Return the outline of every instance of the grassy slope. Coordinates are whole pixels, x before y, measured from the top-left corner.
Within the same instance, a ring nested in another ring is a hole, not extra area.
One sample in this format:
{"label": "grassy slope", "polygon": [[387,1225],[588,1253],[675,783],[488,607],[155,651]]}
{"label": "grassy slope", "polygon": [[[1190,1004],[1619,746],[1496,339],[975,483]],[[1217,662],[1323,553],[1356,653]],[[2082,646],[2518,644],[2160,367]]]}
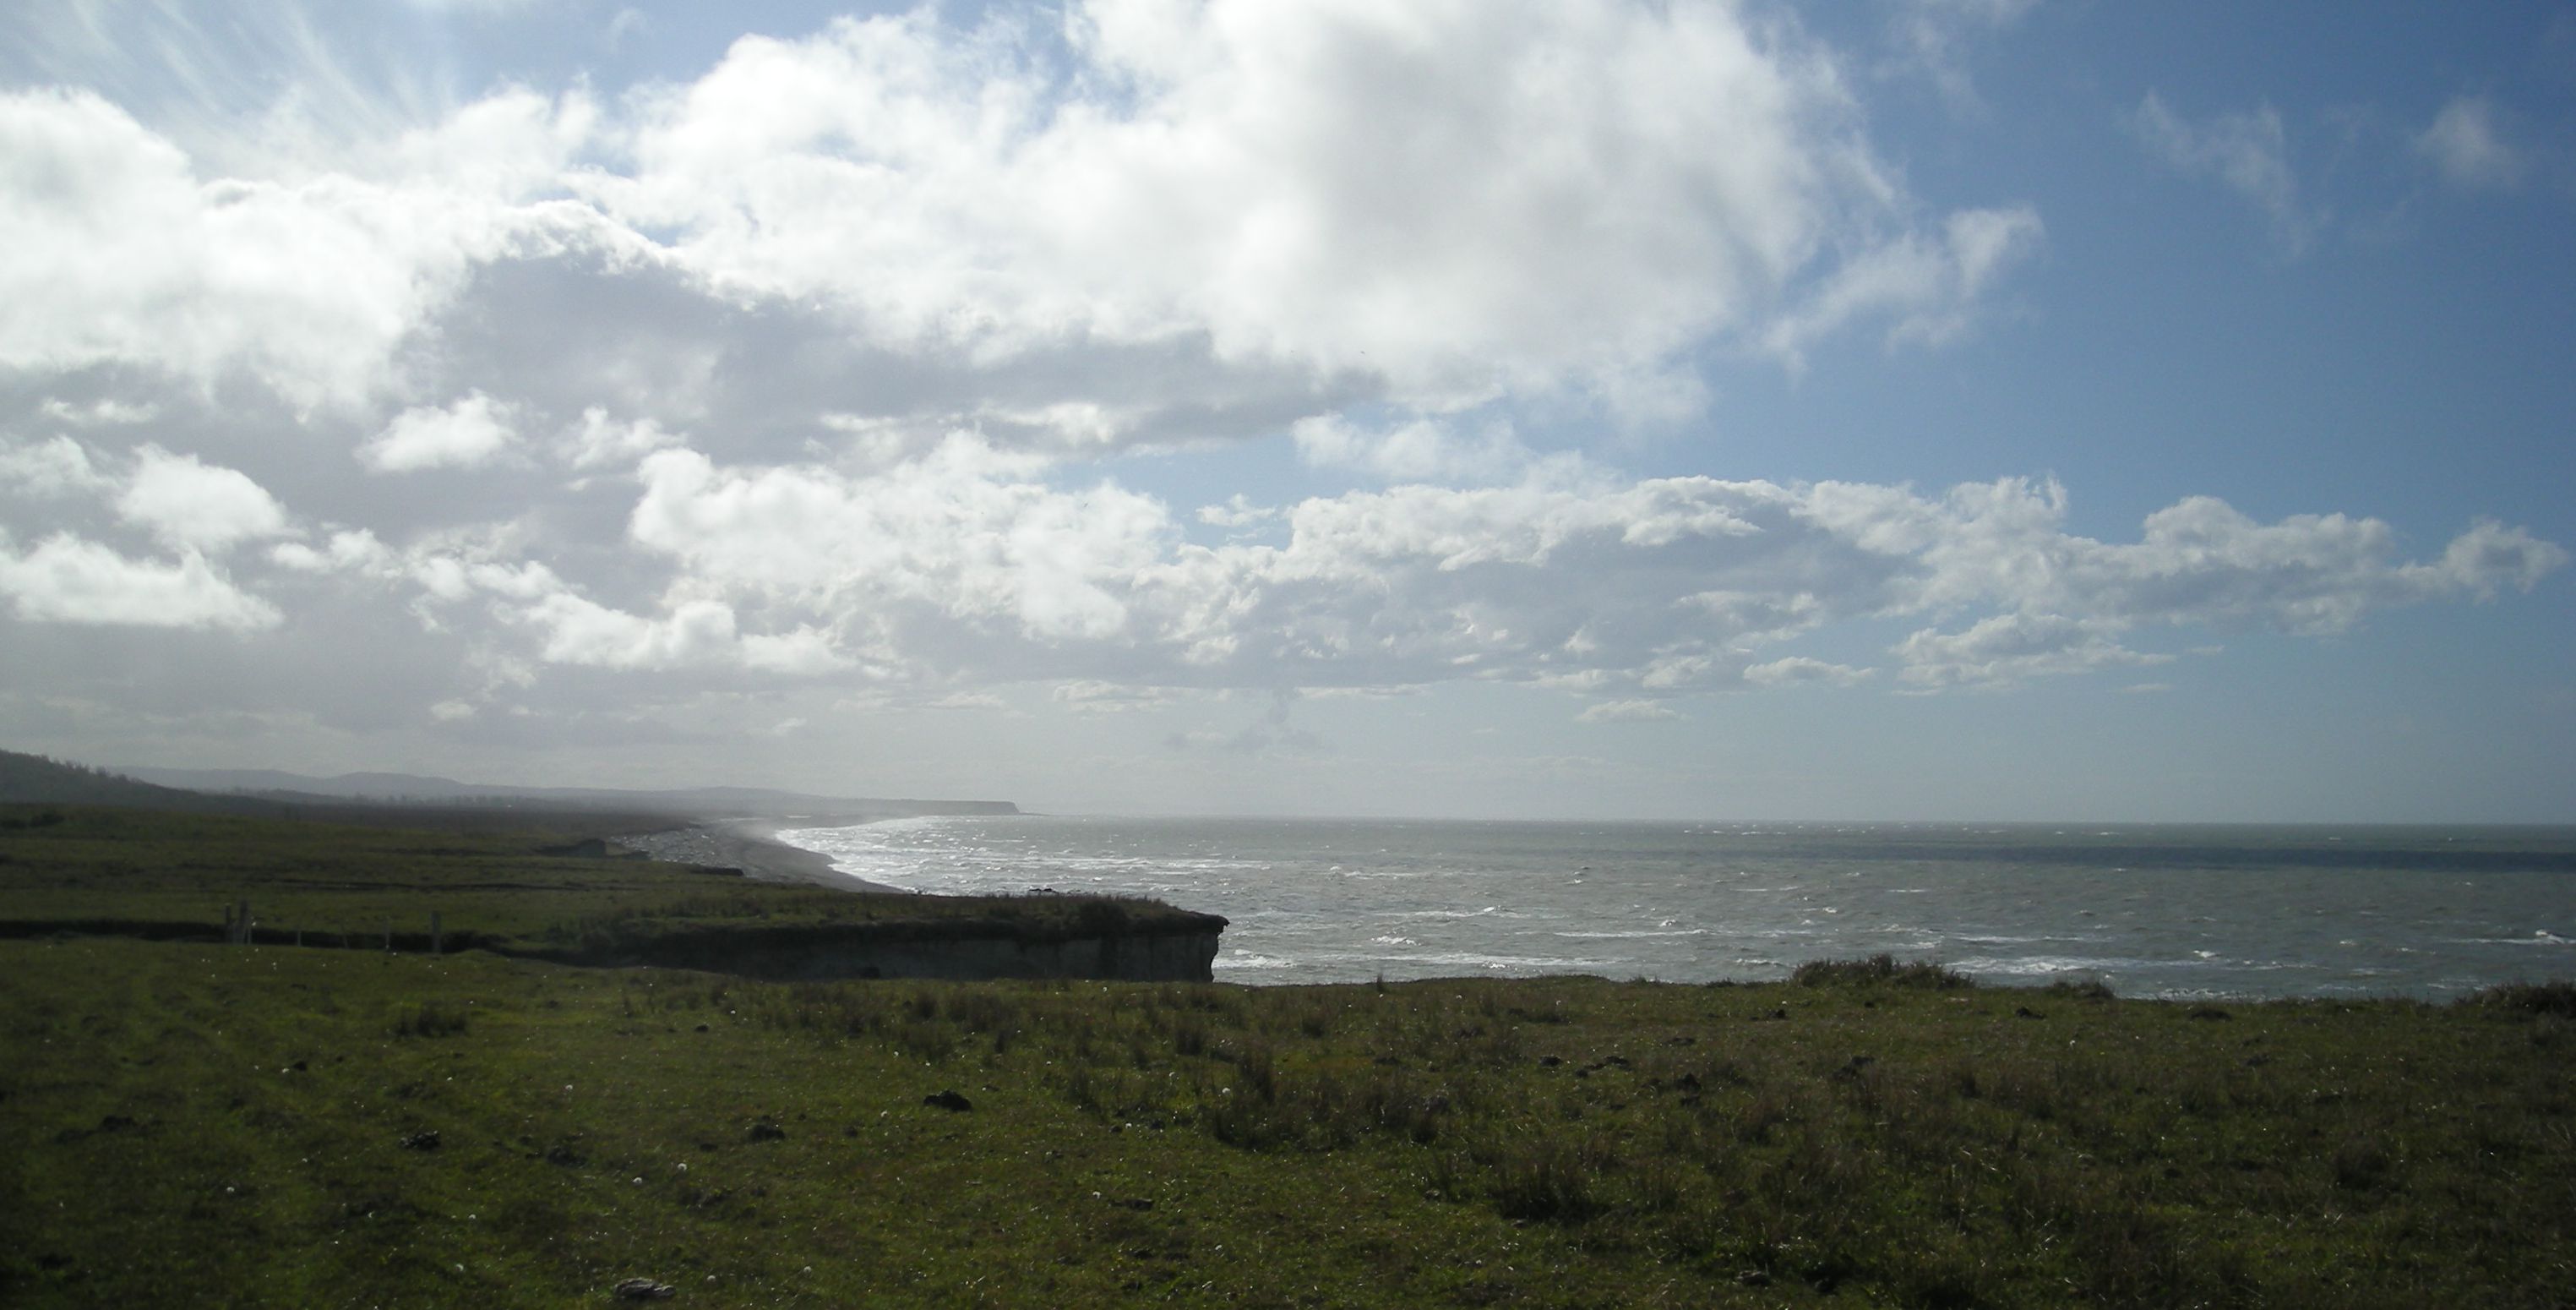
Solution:
{"label": "grassy slope", "polygon": [[[2280,1003],[2229,1007],[2224,1020],[2177,1005],[1822,977],[1823,986],[1685,987],[1564,980],[1269,989],[1106,984],[757,984],[664,970],[590,971],[477,955],[429,957],[97,940],[0,942],[0,1299],[12,1304],[556,1305],[599,1300],[618,1278],[653,1276],[701,1305],[1244,1303],[1253,1304],[2559,1304],[2576,1270],[2576,1110],[2563,1069],[2576,1042],[2565,989],[2532,994],[2545,1006]],[[921,1104],[949,1088],[973,1100],[963,1114]]]}

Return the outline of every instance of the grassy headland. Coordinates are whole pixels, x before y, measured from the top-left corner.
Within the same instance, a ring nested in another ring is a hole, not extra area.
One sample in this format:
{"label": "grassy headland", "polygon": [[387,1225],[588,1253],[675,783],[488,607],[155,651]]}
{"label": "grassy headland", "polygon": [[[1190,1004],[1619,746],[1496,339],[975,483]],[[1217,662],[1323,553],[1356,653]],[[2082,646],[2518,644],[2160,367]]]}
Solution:
{"label": "grassy headland", "polygon": [[225,900],[248,894],[264,921],[370,933],[437,900],[449,925],[504,945],[813,921],[867,900],[630,861],[544,854],[569,832],[406,832],[110,811],[0,811],[0,919],[50,925],[0,947],[0,1304],[552,1306],[610,1302],[621,1279],[646,1278],[694,1305],[1776,1305],[2562,1305],[2576,1276],[2576,986],[2507,988],[2449,1007],[2401,1001],[2193,1005],[1974,987],[1935,968],[1880,962],[1810,966],[1789,984],[1690,987],[1566,979],[1247,989],[1205,984],[768,982],[680,970],[583,968],[480,951],[430,955],[86,935],[90,920],[216,922]]}
{"label": "grassy headland", "polygon": [[389,929],[399,950],[429,950],[430,916],[437,913],[446,949],[482,949],[592,964],[704,957],[734,943],[774,948],[819,941],[941,941],[974,938],[1046,943],[1119,932],[1215,931],[1223,920],[1145,901],[1090,897],[921,897],[752,881],[733,868],[707,869],[627,857],[598,841],[602,829],[670,821],[646,816],[516,814],[505,811],[395,811],[392,819],[442,827],[390,827],[378,822],[295,820],[93,807],[0,805],[0,937],[73,931],[163,939],[221,939],[228,906],[247,899],[260,943],[380,948]]}

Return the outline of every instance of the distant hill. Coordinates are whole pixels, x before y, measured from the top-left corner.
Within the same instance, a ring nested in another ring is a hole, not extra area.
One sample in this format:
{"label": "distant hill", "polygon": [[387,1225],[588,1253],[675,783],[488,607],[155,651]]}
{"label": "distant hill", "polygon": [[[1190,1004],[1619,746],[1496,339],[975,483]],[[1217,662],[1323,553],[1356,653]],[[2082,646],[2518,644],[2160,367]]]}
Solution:
{"label": "distant hill", "polygon": [[0,751],[0,803],[24,803],[120,806],[132,808],[228,813],[273,812],[279,807],[238,797],[218,796],[152,784],[112,772],[23,753]]}
{"label": "distant hill", "polygon": [[709,818],[831,816],[856,819],[952,815],[1006,815],[1020,812],[1011,801],[834,797],[765,789],[726,787],[662,790],[511,786],[462,782],[438,776],[366,772],[317,777],[272,770],[209,770],[124,766],[116,771],[142,781],[204,793],[224,793],[306,803],[322,798],[431,805],[533,803],[555,808],[669,812]]}

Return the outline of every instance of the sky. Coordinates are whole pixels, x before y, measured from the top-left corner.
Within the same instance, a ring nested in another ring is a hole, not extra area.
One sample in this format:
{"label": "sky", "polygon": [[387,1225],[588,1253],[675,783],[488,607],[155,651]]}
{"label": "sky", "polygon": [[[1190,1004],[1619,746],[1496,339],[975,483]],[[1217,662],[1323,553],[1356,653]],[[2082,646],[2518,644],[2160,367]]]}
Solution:
{"label": "sky", "polygon": [[1594,0],[1103,0],[892,7],[537,0],[19,0],[0,21],[0,745],[94,764],[426,772],[483,782],[1004,798],[1047,811],[1552,818],[2575,822],[2576,4],[1876,0],[1823,6]]}

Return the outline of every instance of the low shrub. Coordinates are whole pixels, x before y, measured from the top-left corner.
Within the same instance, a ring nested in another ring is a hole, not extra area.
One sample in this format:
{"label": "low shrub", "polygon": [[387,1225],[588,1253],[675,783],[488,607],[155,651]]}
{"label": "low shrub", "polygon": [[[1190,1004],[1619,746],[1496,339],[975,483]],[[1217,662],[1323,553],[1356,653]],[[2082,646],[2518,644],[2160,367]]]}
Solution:
{"label": "low shrub", "polygon": [[2511,983],[2486,988],[2465,998],[2464,1003],[2532,1014],[2576,1018],[2576,981],[2556,980],[2542,983]]}
{"label": "low shrub", "polygon": [[1973,979],[1930,961],[1897,962],[1891,954],[1882,953],[1861,960],[1816,960],[1798,966],[1791,978],[1798,985],[1808,987],[1852,985],[1893,986],[1934,990],[1954,990],[1974,987]]}

